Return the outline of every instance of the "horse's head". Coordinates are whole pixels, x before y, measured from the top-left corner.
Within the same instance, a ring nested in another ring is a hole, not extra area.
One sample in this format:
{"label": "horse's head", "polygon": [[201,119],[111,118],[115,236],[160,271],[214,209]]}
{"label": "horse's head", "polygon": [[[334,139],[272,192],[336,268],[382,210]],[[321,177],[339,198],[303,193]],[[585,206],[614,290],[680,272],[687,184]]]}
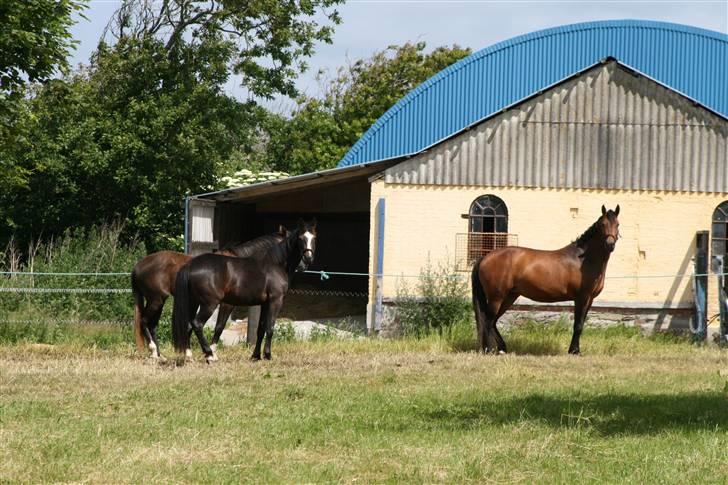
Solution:
{"label": "horse's head", "polygon": [[619,238],[619,225],[618,216],[620,211],[620,207],[618,204],[614,210],[607,210],[603,204],[602,207],[602,215],[599,220],[601,231],[604,237],[604,240],[607,251],[612,252],[615,248],[616,243]]}
{"label": "horse's head", "polygon": [[297,237],[296,244],[301,256],[301,259],[297,269],[299,271],[305,271],[313,262],[316,249],[316,244],[317,234],[316,227],[317,223],[315,218],[309,222],[305,222],[301,219],[299,219],[296,233]]}

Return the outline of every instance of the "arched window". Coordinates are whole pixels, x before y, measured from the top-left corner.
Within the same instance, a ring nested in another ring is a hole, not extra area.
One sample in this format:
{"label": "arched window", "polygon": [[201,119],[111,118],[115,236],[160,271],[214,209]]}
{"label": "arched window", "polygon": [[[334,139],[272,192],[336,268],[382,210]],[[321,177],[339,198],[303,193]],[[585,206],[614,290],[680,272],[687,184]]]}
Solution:
{"label": "arched window", "polygon": [[474,233],[508,233],[508,212],[507,207],[501,199],[493,195],[485,195],[476,199],[471,205],[468,216],[469,220],[469,232]]}
{"label": "arched window", "polygon": [[724,201],[713,211],[711,234],[712,244],[711,251],[713,256],[725,256],[728,252],[728,201]]}
{"label": "arched window", "polygon": [[[506,204],[499,198],[493,195],[483,195],[475,200],[471,205],[468,214],[463,214],[463,217],[468,219],[468,228],[467,239],[467,258],[459,260],[458,267],[462,270],[469,270],[472,266],[473,262],[493,250],[509,245],[508,222],[508,210]],[[457,243],[457,248],[464,247]],[[459,248],[457,254],[461,254]]]}

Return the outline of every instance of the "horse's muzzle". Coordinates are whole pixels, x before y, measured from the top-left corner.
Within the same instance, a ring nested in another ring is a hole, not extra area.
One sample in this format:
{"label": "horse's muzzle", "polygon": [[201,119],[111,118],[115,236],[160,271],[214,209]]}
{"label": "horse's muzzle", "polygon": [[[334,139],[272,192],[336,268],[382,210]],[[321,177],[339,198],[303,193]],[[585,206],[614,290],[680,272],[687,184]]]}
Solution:
{"label": "horse's muzzle", "polygon": [[314,259],[312,254],[308,255],[305,251],[296,269],[297,272],[301,272],[306,271],[311,264],[312,264]]}
{"label": "horse's muzzle", "polygon": [[607,237],[605,244],[607,251],[610,252],[610,253],[614,251],[616,244],[616,238]]}

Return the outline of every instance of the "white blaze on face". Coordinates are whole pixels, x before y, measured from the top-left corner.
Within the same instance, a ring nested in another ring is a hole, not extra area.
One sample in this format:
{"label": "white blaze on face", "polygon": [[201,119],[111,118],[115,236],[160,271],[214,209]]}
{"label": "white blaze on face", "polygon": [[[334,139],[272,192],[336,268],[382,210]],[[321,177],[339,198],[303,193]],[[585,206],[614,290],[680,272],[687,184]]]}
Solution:
{"label": "white blaze on face", "polygon": [[311,232],[307,231],[303,234],[303,236],[306,242],[305,249],[305,250],[309,250],[313,251],[313,249],[312,244],[315,237]]}

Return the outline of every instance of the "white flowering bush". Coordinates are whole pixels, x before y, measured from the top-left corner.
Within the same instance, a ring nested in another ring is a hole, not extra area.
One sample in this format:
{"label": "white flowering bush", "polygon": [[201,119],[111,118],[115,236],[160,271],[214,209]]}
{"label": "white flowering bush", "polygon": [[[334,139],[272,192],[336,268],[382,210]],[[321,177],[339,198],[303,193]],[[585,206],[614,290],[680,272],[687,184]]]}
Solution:
{"label": "white flowering bush", "polygon": [[224,188],[233,188],[245,186],[257,183],[280,179],[289,177],[289,173],[278,171],[266,171],[256,172],[246,169],[241,170],[236,172],[231,176],[222,177],[220,180]]}

